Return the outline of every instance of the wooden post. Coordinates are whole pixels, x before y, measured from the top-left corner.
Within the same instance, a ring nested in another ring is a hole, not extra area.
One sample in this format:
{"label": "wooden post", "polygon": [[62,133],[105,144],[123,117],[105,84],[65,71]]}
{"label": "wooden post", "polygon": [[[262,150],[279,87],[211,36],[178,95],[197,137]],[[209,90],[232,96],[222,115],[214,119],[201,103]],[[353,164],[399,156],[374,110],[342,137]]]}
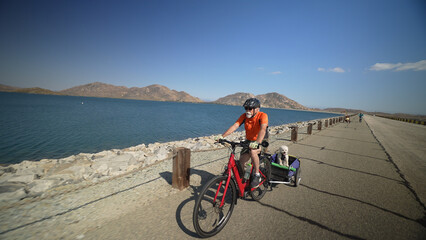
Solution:
{"label": "wooden post", "polygon": [[297,142],[298,132],[298,126],[293,126],[289,128],[292,128],[291,135],[291,141],[293,142]]}
{"label": "wooden post", "polygon": [[329,127],[328,126],[328,120],[325,120],[325,128]]}
{"label": "wooden post", "polygon": [[322,129],[322,122],[320,119],[318,122],[318,130],[321,131]]}
{"label": "wooden post", "polygon": [[190,155],[191,151],[187,148],[180,147],[175,149],[174,148],[173,155],[174,155],[173,160],[172,187],[181,190],[189,186],[190,178]]}
{"label": "wooden post", "polygon": [[312,123],[308,123],[307,133],[308,135],[312,135],[312,126],[313,124]]}

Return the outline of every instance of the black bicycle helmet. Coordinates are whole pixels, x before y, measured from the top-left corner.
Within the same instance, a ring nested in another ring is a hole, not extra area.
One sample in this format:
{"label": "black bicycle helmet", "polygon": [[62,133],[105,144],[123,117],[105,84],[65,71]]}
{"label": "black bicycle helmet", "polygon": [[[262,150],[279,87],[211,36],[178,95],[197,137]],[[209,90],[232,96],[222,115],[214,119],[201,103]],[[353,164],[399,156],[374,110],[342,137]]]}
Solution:
{"label": "black bicycle helmet", "polygon": [[247,99],[243,105],[244,108],[248,107],[253,108],[260,108],[260,101],[258,99],[254,98],[251,98]]}

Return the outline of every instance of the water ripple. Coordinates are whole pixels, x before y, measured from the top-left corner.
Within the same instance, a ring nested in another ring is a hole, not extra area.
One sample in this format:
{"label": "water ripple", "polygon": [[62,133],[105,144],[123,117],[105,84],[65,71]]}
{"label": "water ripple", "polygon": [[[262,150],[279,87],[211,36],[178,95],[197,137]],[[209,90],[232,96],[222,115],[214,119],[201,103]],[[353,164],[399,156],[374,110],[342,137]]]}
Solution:
{"label": "water ripple", "polygon": [[[14,163],[26,160],[39,160],[45,158],[59,158],[83,152],[92,153],[115,148],[120,149],[145,143],[162,142],[172,141],[222,133],[233,124],[243,111],[241,107],[210,104],[200,104],[169,102],[161,102],[81,97],[34,95],[13,93],[0,93],[0,158],[0,163]],[[270,126],[280,125],[288,123],[330,117],[336,115],[325,113],[271,109],[261,109],[269,115]]]}

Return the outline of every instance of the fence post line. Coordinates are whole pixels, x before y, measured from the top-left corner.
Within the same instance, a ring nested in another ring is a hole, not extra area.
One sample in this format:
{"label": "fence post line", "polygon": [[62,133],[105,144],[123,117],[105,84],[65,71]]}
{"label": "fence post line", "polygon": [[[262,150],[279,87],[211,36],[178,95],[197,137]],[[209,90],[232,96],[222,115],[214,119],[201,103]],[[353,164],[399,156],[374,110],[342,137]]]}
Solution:
{"label": "fence post line", "polygon": [[291,135],[291,141],[293,142],[297,142],[298,134],[298,126],[293,126],[289,127],[292,128]]}
{"label": "fence post line", "polygon": [[312,125],[314,125],[312,123],[308,123],[307,133],[308,135],[312,135],[312,127],[313,129]]}
{"label": "fence post line", "polygon": [[318,122],[318,131],[321,131],[322,129],[322,122],[320,119]]}
{"label": "fence post line", "polygon": [[173,151],[173,164],[172,183],[172,187],[177,189],[182,190],[187,187],[189,187],[190,177],[190,156],[191,152],[190,149],[182,147],[178,147],[180,148],[175,148]]}
{"label": "fence post line", "polygon": [[329,127],[328,126],[328,120],[326,118],[325,123],[325,128]]}

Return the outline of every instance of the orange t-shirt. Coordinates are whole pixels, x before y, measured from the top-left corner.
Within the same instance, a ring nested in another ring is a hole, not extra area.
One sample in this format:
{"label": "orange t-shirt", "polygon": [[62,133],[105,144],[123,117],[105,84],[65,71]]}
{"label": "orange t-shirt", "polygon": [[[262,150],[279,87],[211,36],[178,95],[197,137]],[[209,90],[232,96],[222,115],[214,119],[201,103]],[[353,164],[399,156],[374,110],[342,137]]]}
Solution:
{"label": "orange t-shirt", "polygon": [[251,118],[247,118],[245,113],[240,116],[236,122],[240,125],[244,123],[246,134],[247,141],[248,140],[253,141],[257,140],[259,132],[261,128],[261,124],[265,124],[268,125],[268,117],[266,113],[262,112],[258,112],[255,116]]}

